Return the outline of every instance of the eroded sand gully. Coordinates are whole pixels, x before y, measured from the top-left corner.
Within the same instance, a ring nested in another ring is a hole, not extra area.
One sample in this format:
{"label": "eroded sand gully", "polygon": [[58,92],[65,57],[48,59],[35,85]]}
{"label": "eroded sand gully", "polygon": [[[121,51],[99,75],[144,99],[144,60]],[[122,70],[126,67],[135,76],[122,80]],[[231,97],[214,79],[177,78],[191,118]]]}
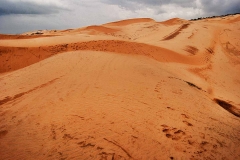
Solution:
{"label": "eroded sand gully", "polygon": [[60,31],[42,31],[41,35],[37,35],[33,32],[29,32],[22,35],[0,35],[0,155],[0,159],[144,159],[240,159],[240,95],[240,76],[239,15],[196,21],[188,21],[175,18],[164,22],[157,22],[151,19],[133,19],[110,23],[99,26],[91,26],[83,28]]}

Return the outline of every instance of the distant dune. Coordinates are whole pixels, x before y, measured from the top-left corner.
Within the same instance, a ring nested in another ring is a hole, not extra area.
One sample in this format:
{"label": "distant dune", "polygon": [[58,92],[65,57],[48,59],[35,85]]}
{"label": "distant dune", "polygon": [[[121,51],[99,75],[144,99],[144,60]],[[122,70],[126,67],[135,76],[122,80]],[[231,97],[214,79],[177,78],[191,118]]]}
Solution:
{"label": "distant dune", "polygon": [[111,22],[104,25],[113,25],[120,26],[131,25],[137,23],[153,22],[154,22],[154,20],[150,18],[138,18],[136,19],[130,19],[124,20],[113,22]]}
{"label": "distant dune", "polygon": [[159,22],[159,23],[167,25],[173,25],[178,24],[185,23],[189,22],[187,20],[176,18],[172,18],[174,19],[165,20],[167,21]]}
{"label": "distant dune", "polygon": [[0,154],[0,159],[50,159],[100,159],[114,160],[127,159],[145,160],[150,159],[240,159],[240,47],[239,43],[240,31],[240,14],[223,17],[210,18],[194,21],[189,21],[176,18],[161,22],[148,18],[132,19],[109,23],[97,26],[91,26],[75,29],[28,32],[20,35],[8,35],[0,34]]}

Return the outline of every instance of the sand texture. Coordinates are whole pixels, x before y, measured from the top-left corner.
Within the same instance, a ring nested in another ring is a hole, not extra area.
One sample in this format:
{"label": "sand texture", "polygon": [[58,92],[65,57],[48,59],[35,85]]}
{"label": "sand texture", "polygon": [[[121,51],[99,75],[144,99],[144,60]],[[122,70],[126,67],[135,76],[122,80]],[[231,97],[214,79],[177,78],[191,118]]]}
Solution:
{"label": "sand texture", "polygon": [[212,160],[217,159],[236,160],[240,158],[240,16],[236,15],[223,18],[215,18],[196,21],[189,21],[176,18],[161,22],[146,18],[125,20],[97,26],[90,26],[76,29],[30,32],[19,35],[6,35],[0,34],[0,160],[7,160],[59,160],[95,160],[162,160],[173,159]]}

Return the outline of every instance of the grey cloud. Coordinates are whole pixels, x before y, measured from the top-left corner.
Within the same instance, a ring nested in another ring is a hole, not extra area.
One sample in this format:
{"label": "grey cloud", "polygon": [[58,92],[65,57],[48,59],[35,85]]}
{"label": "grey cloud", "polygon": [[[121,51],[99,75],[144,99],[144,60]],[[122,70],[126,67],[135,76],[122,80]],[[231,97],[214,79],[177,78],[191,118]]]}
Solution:
{"label": "grey cloud", "polygon": [[216,0],[212,1],[206,0],[201,0],[201,4],[202,2],[203,9],[206,13],[207,14],[212,14],[219,15],[219,14],[221,15],[233,13],[239,13],[240,11],[240,4],[239,0],[230,0],[232,1],[226,0]]}
{"label": "grey cloud", "polygon": [[109,4],[113,4],[121,6],[127,8],[131,9],[136,7],[136,5],[142,5],[140,4],[147,6],[159,6],[172,4],[177,5],[184,7],[196,7],[196,1],[194,0],[127,0],[129,1],[121,0],[104,0],[102,1]]}
{"label": "grey cloud", "polygon": [[74,28],[91,25],[95,25],[123,19],[143,17],[147,17],[152,18],[158,21],[161,21],[176,17],[186,19],[192,19],[194,18],[228,14],[233,13],[239,13],[240,9],[239,0],[162,0],[53,0],[49,1],[45,0],[0,0],[0,33],[19,33],[31,30],[46,29],[59,29]]}
{"label": "grey cloud", "polygon": [[[171,5],[179,6],[180,7],[184,9],[185,8],[189,8],[200,9],[202,10],[204,15],[206,16],[211,15],[217,15],[235,13],[239,13],[240,11],[240,4],[239,0],[230,0],[232,1],[226,0],[176,0],[127,0],[129,1],[121,0],[102,0],[104,3],[117,5],[127,9],[132,10],[138,9],[146,7],[153,7],[156,11],[156,13],[161,13],[165,11],[163,9],[162,11],[162,6]],[[197,4],[202,4],[200,5]],[[168,11],[171,12],[173,11]]]}
{"label": "grey cloud", "polygon": [[41,5],[33,2],[15,1],[16,2],[5,0],[1,0],[0,3],[0,16],[14,14],[34,14],[32,15],[41,14],[48,14],[57,13],[61,11],[59,10],[67,10],[58,6],[50,5]]}
{"label": "grey cloud", "polygon": [[238,5],[234,5],[230,7],[226,10],[225,9],[225,14],[238,13],[240,13],[240,5],[236,4]]}

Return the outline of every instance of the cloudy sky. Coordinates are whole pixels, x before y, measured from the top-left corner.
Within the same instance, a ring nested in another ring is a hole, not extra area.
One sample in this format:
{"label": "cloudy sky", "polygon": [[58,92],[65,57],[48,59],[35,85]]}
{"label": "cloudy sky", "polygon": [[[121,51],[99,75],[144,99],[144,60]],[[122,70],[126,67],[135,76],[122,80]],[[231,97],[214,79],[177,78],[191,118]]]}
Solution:
{"label": "cloudy sky", "polygon": [[119,20],[131,18],[145,17],[152,18],[158,21],[161,21],[176,17],[185,19],[189,19],[208,16],[229,14],[230,13],[240,13],[240,0],[0,0],[0,33],[4,33],[15,34],[33,30],[77,28],[90,25],[96,25]]}

